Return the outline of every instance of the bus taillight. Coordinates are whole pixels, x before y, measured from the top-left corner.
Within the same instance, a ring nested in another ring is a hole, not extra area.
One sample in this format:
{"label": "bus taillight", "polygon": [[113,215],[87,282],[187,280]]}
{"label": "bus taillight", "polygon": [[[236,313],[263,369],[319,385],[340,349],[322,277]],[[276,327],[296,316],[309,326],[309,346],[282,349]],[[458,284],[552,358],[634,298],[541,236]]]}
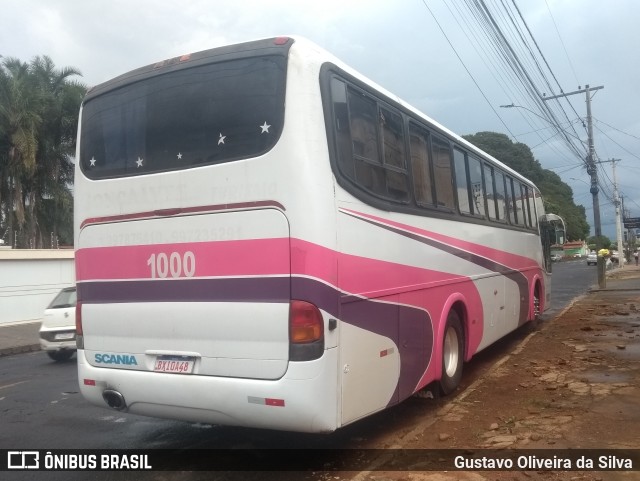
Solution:
{"label": "bus taillight", "polygon": [[75,315],[76,337],[76,347],[79,349],[84,349],[82,321],[82,303],[78,301],[76,304]]}
{"label": "bus taillight", "polygon": [[290,361],[307,361],[320,358],[324,349],[324,325],[322,315],[320,311],[315,305],[305,301],[296,300],[292,300],[290,304],[289,321],[290,357]]}

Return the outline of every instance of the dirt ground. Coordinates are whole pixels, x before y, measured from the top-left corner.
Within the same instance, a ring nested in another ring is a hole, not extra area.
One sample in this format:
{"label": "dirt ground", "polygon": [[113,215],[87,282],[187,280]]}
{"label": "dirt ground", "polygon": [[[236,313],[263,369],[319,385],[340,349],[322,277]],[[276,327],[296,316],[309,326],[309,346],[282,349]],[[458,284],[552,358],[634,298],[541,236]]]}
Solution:
{"label": "dirt ground", "polygon": [[[463,391],[451,402],[446,402],[437,414],[437,419],[428,429],[405,438],[404,448],[463,448],[472,452],[481,448],[491,448],[503,450],[524,449],[603,449],[640,449],[640,289],[588,293],[554,319],[540,322],[518,348],[500,361],[489,373]],[[633,471],[568,471],[556,470],[448,472],[383,472],[359,473],[358,479],[376,481],[398,480],[409,481],[466,481],[503,480],[516,481],[536,479],[569,481],[584,480],[621,481],[640,480],[640,469]],[[612,276],[639,276],[638,272],[620,270]]]}

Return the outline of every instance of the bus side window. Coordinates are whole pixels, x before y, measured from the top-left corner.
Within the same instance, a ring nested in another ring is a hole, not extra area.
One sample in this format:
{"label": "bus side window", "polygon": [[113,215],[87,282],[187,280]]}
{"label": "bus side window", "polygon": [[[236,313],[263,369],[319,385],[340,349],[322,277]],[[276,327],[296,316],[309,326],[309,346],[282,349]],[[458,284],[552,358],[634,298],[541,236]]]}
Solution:
{"label": "bus side window", "polygon": [[432,177],[431,170],[432,167],[428,141],[429,135],[427,131],[418,127],[411,123],[409,128],[410,142],[410,150],[411,168],[413,177],[415,196],[418,205],[433,205]]}
{"label": "bus side window", "polygon": [[355,177],[354,162],[351,141],[351,133],[350,129],[346,93],[346,87],[343,82],[333,77],[331,84],[331,92],[333,104],[334,124],[336,136],[338,169],[346,176],[353,181]]}
{"label": "bus side window", "polygon": [[485,189],[487,193],[487,199],[488,215],[491,220],[495,220],[499,219],[497,212],[497,198],[495,190],[495,185],[493,175],[493,168],[489,165],[485,164],[484,169],[484,175]]}
{"label": "bus side window", "polygon": [[451,154],[449,145],[446,141],[442,140],[435,136],[432,136],[432,157],[434,161],[434,175],[436,190],[437,205],[440,207],[445,207],[453,210],[455,206],[453,192],[453,180],[451,162]]}
{"label": "bus side window", "polygon": [[380,121],[383,139],[384,164],[386,172],[387,185],[387,189],[389,197],[398,201],[407,201],[409,197],[408,181],[405,164],[405,151],[404,132],[402,118],[399,113],[381,107],[380,112]]}
{"label": "bus side window", "polygon": [[507,196],[505,186],[505,178],[503,173],[496,170],[495,173],[495,186],[497,209],[497,219],[504,221],[507,219]]}
{"label": "bus side window", "polygon": [[532,228],[537,229],[538,225],[538,220],[536,211],[535,202],[536,195],[540,195],[535,189],[530,187],[528,189],[528,195],[527,199],[529,206],[532,224]]}
{"label": "bus side window", "polygon": [[485,208],[485,191],[482,179],[482,163],[476,158],[469,156],[468,159],[468,163],[469,177],[471,189],[471,194],[473,213],[483,217],[486,215]]}
{"label": "bus side window", "polygon": [[392,112],[384,108],[380,108],[380,121],[383,133],[384,144],[384,160],[385,166],[393,166],[404,170],[405,164],[405,158],[402,119],[399,114]]}
{"label": "bus side window", "polygon": [[377,104],[362,94],[349,89],[348,94],[351,133],[355,167],[355,178],[357,183],[369,191],[382,196],[386,196],[386,186],[384,169],[381,164],[378,147],[379,147],[377,125]]}
{"label": "bus side window", "polygon": [[350,126],[351,126],[353,149],[355,155],[362,157],[377,164],[381,163],[379,158],[376,123],[377,107],[373,102],[361,95],[349,91]]}
{"label": "bus side window", "polygon": [[470,193],[468,184],[467,167],[464,152],[454,148],[454,156],[455,178],[458,201],[458,205],[461,213],[468,214],[472,213],[470,201]]}
{"label": "bus side window", "polygon": [[514,193],[514,181],[510,176],[506,176],[506,181],[507,203],[509,211],[509,220],[512,225],[517,225],[518,221],[518,216],[516,200]]}
{"label": "bus side window", "polygon": [[518,217],[517,221],[518,225],[525,226],[527,225],[526,216],[526,205],[525,207],[522,185],[518,180],[514,180],[514,192]]}
{"label": "bus side window", "polygon": [[522,205],[523,211],[524,225],[527,227],[531,227],[531,217],[529,211],[528,197],[527,190],[527,186],[520,184],[521,198]]}

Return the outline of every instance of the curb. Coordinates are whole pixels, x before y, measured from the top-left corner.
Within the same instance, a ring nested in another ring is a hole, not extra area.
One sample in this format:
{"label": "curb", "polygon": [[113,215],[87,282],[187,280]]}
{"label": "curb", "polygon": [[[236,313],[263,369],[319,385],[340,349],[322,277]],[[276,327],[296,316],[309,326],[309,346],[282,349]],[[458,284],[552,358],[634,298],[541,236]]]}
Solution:
{"label": "curb", "polygon": [[29,352],[33,352],[41,350],[40,344],[30,344],[32,345],[27,345],[0,349],[0,357],[2,357]]}

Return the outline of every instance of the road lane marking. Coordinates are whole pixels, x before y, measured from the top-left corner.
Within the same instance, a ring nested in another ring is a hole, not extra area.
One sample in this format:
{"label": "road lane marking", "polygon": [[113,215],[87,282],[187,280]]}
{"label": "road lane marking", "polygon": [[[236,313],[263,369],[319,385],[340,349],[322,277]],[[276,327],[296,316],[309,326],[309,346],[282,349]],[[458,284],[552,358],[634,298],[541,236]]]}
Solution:
{"label": "road lane marking", "polygon": [[3,389],[15,386],[21,384],[29,382],[29,380],[23,380],[25,381],[21,381],[14,383],[2,386],[0,386],[0,389]]}

